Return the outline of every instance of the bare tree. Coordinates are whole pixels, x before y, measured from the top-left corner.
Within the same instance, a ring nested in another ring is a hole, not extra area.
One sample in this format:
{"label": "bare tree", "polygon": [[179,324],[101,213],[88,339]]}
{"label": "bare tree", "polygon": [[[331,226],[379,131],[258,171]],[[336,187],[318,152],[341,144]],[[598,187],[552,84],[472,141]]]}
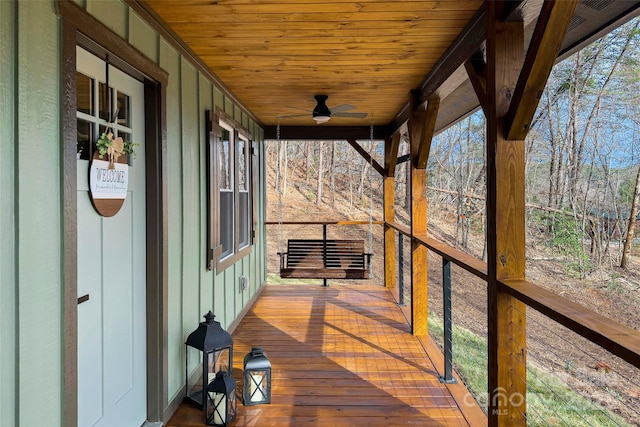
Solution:
{"label": "bare tree", "polygon": [[306,149],[305,170],[305,182],[309,184],[311,166],[312,142],[308,141],[307,140],[305,144],[306,145]]}
{"label": "bare tree", "polygon": [[331,198],[331,204],[333,208],[335,205],[335,196],[336,192],[335,181],[335,176],[337,172],[336,169],[336,143],[332,141],[331,146],[330,180]]}
{"label": "bare tree", "polygon": [[636,219],[638,215],[638,206],[640,202],[640,168],[638,166],[635,180],[635,184],[628,224],[626,235],[624,242],[620,265],[621,268],[627,268],[630,254],[631,244],[635,235]]}
{"label": "bare tree", "polygon": [[323,184],[324,174],[323,157],[324,145],[324,141],[320,141],[318,145],[318,149],[319,153],[318,158],[318,168],[317,174],[318,178],[317,182],[316,203],[319,207],[321,205],[322,201]]}

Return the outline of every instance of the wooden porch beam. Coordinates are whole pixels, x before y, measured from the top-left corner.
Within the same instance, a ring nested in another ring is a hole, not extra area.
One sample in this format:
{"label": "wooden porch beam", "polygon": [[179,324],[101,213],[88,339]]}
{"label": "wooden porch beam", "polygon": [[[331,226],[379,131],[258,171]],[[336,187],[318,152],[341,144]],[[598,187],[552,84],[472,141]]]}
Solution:
{"label": "wooden porch beam", "polygon": [[499,280],[512,279],[524,279],[525,265],[524,140],[506,140],[505,121],[512,95],[524,62],[524,30],[522,22],[502,22],[501,11],[507,2],[497,1],[487,1],[487,15],[486,53],[487,61],[487,139],[486,148],[487,186],[487,251],[488,357],[488,415],[489,427],[526,426],[526,305],[505,291],[499,284]]}
{"label": "wooden porch beam", "polygon": [[[308,126],[280,126],[280,140],[336,140],[357,139],[366,140],[370,139],[370,126],[340,126],[314,125]],[[264,139],[277,139],[277,126],[264,126]],[[391,134],[387,134],[387,127],[374,126],[374,139],[381,140]]]}
{"label": "wooden porch beam", "polygon": [[524,140],[529,130],[535,112],[547,81],[558,54],[567,29],[574,13],[578,0],[546,0],[543,4],[526,56],[523,68],[518,80],[506,119],[507,140]]}
{"label": "wooden porch beam", "polygon": [[384,176],[384,169],[365,149],[361,147],[355,139],[347,139],[347,141],[366,161],[371,164],[374,169],[382,176]]}
{"label": "wooden porch beam", "polygon": [[[431,98],[441,85],[476,51],[481,47],[485,39],[486,1],[485,6],[481,7],[478,11],[470,20],[468,24],[431,70],[419,87],[420,100],[425,101]],[[410,103],[406,103],[398,112],[393,120],[387,127],[387,134],[390,135],[407,121],[411,113]],[[499,15],[503,18],[516,14],[515,12],[525,0],[515,0],[506,2]]]}

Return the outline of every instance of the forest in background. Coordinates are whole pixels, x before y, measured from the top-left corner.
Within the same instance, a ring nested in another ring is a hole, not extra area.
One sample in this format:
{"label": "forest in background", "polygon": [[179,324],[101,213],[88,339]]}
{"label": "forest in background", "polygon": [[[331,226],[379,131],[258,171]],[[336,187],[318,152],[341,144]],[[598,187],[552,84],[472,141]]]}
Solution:
{"label": "forest in background", "polygon": [[[556,65],[542,96],[526,145],[527,277],[533,282],[639,331],[640,327],[640,248],[636,234],[640,188],[640,18],[636,19]],[[373,220],[382,220],[382,178],[346,141],[267,141],[268,221]],[[428,166],[428,226],[430,235],[482,259],[485,255],[484,226],[485,222],[484,117],[480,110],[439,134],[433,141]],[[535,366],[552,372],[573,388],[613,409],[633,424],[640,423],[640,377],[637,370],[530,310],[528,357]],[[483,338],[486,328],[485,286],[461,271],[454,279],[454,323]],[[407,192],[407,163],[400,163],[396,169],[396,213],[398,222],[409,224]],[[439,315],[439,294],[438,261],[429,256],[429,308]],[[365,140],[358,143],[382,165],[383,142]],[[282,238],[275,225],[268,229],[269,254],[275,254]],[[381,249],[381,229],[373,229],[376,248]],[[278,272],[276,256],[269,264],[272,277]],[[401,141],[399,157],[408,153],[408,141]],[[366,227],[360,227],[359,235],[366,239]],[[373,264],[381,263],[383,257],[376,255]],[[301,228],[289,233],[306,233]]]}
{"label": "forest in background", "polygon": [[[640,18],[636,18],[555,66],[543,94],[526,143],[526,189],[528,245],[532,247],[550,246],[555,254],[571,259],[572,273],[582,278],[599,269],[626,268],[629,264],[639,215],[640,189]],[[427,171],[430,220],[444,212],[454,215],[456,245],[484,259],[484,251],[469,243],[470,230],[475,229],[477,235],[484,236],[485,183],[484,158],[484,116],[480,110],[434,137]],[[289,141],[285,144],[268,144],[269,158],[279,162],[274,183],[285,198],[291,182],[290,168],[299,168],[304,181],[293,184],[318,205],[335,207],[338,197],[358,219],[368,214],[369,198],[373,197],[376,218],[380,219],[382,182],[366,161],[344,142],[323,142]],[[406,189],[407,175],[406,163],[400,163],[396,173],[396,205],[401,220],[408,221]],[[383,145],[381,141],[358,141],[382,165]],[[408,141],[401,141],[399,157],[408,153]]]}

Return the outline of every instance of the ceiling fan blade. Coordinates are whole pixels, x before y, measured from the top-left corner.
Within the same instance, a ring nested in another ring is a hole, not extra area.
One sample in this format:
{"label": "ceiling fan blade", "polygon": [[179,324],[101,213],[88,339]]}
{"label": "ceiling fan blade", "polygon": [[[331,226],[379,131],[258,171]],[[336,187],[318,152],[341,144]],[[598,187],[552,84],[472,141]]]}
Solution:
{"label": "ceiling fan blade", "polygon": [[292,106],[285,106],[285,108],[289,108],[298,110],[306,112],[310,114],[312,113],[312,110],[310,110],[298,107]]}
{"label": "ceiling fan blade", "polygon": [[345,112],[339,113],[341,112],[337,113],[332,113],[332,116],[339,117],[359,118],[363,118],[367,117],[368,113],[351,113]]}
{"label": "ceiling fan blade", "polygon": [[305,114],[284,115],[280,115],[276,117],[279,119],[296,118],[299,117],[309,117],[310,113],[307,113]]}
{"label": "ceiling fan blade", "polygon": [[339,113],[347,111],[353,110],[357,107],[355,107],[349,104],[343,104],[333,107],[330,108],[332,114]]}

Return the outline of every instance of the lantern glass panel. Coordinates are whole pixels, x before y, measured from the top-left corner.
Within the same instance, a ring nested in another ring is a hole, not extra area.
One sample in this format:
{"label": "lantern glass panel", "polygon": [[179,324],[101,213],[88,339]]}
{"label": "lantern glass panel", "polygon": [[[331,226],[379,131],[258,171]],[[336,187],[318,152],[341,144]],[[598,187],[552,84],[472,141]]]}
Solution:
{"label": "lantern glass panel", "polygon": [[266,394],[267,380],[267,372],[264,370],[260,370],[256,371],[252,371],[248,373],[249,382],[248,386],[249,396],[249,402],[254,403],[263,402],[268,399]]}
{"label": "lantern glass panel", "polygon": [[228,406],[226,393],[208,391],[208,399],[207,412],[206,416],[208,425],[221,426],[225,426],[227,421],[227,406]]}
{"label": "lantern glass panel", "polygon": [[192,400],[201,405],[203,404],[202,394],[203,390],[203,384],[202,380],[203,376],[202,364],[203,358],[203,352],[195,348],[187,346],[186,348],[187,368],[187,396]]}
{"label": "lantern glass panel", "polygon": [[231,368],[230,364],[231,358],[231,352],[229,347],[221,349],[208,354],[208,364],[209,382],[213,381],[215,377],[217,372],[227,372],[231,373]]}
{"label": "lantern glass panel", "polygon": [[237,404],[235,390],[233,393],[227,396],[227,415],[229,420],[233,420],[235,418],[237,410]]}
{"label": "lantern glass panel", "polygon": [[232,376],[226,372],[219,372],[216,376],[214,380],[207,388],[205,403],[205,408],[206,424],[222,427],[226,427],[233,420],[236,415],[237,406],[236,401],[236,383]]}

